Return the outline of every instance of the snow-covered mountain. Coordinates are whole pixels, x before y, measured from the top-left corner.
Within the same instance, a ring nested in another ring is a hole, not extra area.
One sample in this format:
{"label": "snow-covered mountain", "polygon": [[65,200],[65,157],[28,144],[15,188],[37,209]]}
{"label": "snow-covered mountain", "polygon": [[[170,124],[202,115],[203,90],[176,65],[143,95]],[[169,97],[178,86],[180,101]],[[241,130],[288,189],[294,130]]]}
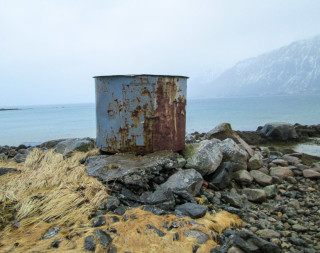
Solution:
{"label": "snow-covered mountain", "polygon": [[320,93],[320,36],[311,39],[295,42],[289,45],[257,57],[241,61],[230,69],[224,72],[217,78],[213,81],[208,89],[213,97],[232,96],[254,96],[269,95],[292,94],[309,94]]}

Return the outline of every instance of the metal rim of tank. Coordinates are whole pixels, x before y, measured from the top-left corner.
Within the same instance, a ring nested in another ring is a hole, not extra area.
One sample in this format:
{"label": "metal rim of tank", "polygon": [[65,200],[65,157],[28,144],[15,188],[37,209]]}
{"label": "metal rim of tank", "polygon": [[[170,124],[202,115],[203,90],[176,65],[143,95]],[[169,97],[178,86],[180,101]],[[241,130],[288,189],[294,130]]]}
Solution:
{"label": "metal rim of tank", "polygon": [[148,74],[128,74],[126,75],[110,75],[94,76],[93,78],[111,77],[141,77],[145,76],[158,77],[171,77],[180,78],[184,78],[188,79],[190,77],[185,76],[175,75],[164,75]]}

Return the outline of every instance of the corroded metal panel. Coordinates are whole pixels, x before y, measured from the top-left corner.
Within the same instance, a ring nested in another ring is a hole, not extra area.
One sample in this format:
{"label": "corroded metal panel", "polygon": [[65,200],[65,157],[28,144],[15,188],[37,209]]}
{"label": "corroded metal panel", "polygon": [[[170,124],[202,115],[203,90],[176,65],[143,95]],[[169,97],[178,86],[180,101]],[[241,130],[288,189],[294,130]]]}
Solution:
{"label": "corroded metal panel", "polygon": [[109,152],[124,152],[147,153],[162,150],[170,150],[177,151],[183,149],[185,144],[186,100],[187,77],[177,76],[135,75],[128,76],[104,76],[96,77],[96,108],[97,130],[97,146],[104,151]]}

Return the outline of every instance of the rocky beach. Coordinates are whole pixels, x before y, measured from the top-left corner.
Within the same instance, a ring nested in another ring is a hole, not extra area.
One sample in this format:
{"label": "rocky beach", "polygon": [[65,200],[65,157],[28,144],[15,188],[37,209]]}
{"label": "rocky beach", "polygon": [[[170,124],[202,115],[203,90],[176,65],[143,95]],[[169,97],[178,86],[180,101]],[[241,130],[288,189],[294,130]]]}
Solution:
{"label": "rocky beach", "polygon": [[162,151],[144,155],[126,154],[105,154],[95,148],[95,140],[91,138],[53,140],[31,148],[22,144],[18,147],[0,146],[0,252],[208,252],[212,253],[275,252],[311,253],[320,251],[320,198],[319,194],[320,172],[320,153],[316,156],[294,151],[294,146],[311,142],[316,147],[320,136],[320,125],[307,126],[282,123],[268,123],[254,131],[233,131],[229,123],[222,123],[206,133],[194,133],[186,135],[186,148],[180,152]]}

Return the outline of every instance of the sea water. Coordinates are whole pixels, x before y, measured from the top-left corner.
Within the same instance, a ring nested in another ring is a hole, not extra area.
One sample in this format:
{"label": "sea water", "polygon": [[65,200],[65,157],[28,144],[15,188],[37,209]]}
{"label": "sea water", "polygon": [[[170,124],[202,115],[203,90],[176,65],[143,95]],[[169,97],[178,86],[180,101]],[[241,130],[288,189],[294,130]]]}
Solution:
{"label": "sea water", "polygon": [[[284,122],[306,124],[320,124],[320,96],[286,96],[264,97],[215,98],[211,99],[188,99],[187,106],[187,123],[186,128],[189,133],[194,131],[203,132],[207,131],[222,122],[230,122],[234,130],[255,130],[258,126],[263,125],[268,122]],[[5,111],[0,111],[0,145],[37,144],[49,140],[65,138],[86,137],[95,137],[96,126],[95,121],[95,103],[90,104],[79,104],[32,106],[15,106],[10,108],[18,107],[23,110]]]}

